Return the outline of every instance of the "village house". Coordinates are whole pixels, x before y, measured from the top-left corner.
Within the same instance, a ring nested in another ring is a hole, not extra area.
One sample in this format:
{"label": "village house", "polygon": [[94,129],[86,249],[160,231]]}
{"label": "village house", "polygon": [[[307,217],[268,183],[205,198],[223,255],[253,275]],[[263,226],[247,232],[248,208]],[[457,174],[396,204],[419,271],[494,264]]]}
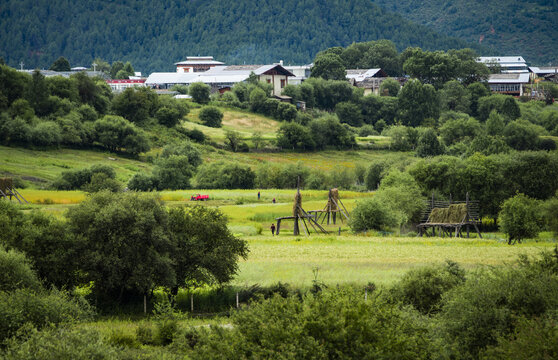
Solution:
{"label": "village house", "polygon": [[476,61],[487,65],[488,67],[497,66],[500,68],[500,73],[504,74],[515,73],[528,73],[529,69],[525,60],[520,56],[493,56],[489,57],[479,57]]}
{"label": "village house", "polygon": [[503,74],[491,74],[488,80],[488,84],[492,92],[509,95],[516,96],[522,96],[524,93],[525,85],[529,84],[530,80],[530,73],[505,73]]}
{"label": "village house", "polygon": [[106,82],[110,87],[113,92],[118,93],[123,91],[128,88],[135,87],[144,87],[145,85],[146,79],[139,79],[135,78],[137,79],[114,79],[106,80]]}
{"label": "village house", "polygon": [[389,76],[381,69],[377,68],[375,69],[350,69],[346,70],[346,77],[352,85],[364,89],[364,95],[374,94],[379,96],[379,91],[381,83]]}
{"label": "village house", "polygon": [[189,61],[177,63],[177,72],[171,73],[156,72],[151,74],[145,82],[146,86],[157,89],[169,89],[175,85],[189,85],[196,82],[201,82],[211,86],[212,92],[221,92],[229,90],[233,86],[238,83],[246,81],[253,72],[258,77],[259,81],[263,81],[272,85],[272,95],[281,95],[282,90],[288,83],[289,78],[295,76],[291,72],[284,68],[281,64],[261,65],[236,65],[224,66],[223,63],[213,61],[211,57],[199,57],[193,62],[185,63]]}

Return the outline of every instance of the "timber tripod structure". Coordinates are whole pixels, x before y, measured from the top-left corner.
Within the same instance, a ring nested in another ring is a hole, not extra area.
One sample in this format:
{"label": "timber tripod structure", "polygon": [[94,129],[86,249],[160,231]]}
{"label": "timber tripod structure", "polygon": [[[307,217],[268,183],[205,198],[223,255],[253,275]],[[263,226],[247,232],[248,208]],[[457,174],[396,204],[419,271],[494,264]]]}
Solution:
{"label": "timber tripod structure", "polygon": [[349,216],[347,211],[344,205],[339,197],[339,192],[337,188],[329,189],[328,201],[324,209],[320,210],[312,210],[308,211],[308,214],[312,215],[316,221],[321,223],[322,225],[325,220],[327,220],[327,225],[330,225],[330,223],[336,224],[337,214],[338,212],[342,215],[340,218],[343,223],[343,217],[349,222]]}
{"label": "timber tripod structure", "polygon": [[[469,195],[467,192],[465,201],[452,201],[450,196],[450,201],[436,201],[433,194],[431,200],[427,201],[427,208],[423,214],[423,221],[417,227],[419,236],[446,236],[464,237],[462,232],[464,228],[468,239],[470,236],[470,227],[474,228],[479,238],[483,238],[477,225],[480,225],[479,214],[479,205],[478,201],[473,201],[469,200]],[[431,233],[429,235],[429,229],[432,229]]]}
{"label": "timber tripod structure", "polygon": [[14,198],[21,204],[28,203],[26,199],[17,191],[13,185],[13,178],[0,178],[0,199],[9,199],[10,201]]}
{"label": "timber tripod structure", "polygon": [[[314,216],[305,211],[302,207],[302,196],[300,192],[300,188],[299,184],[300,178],[298,178],[297,183],[297,191],[295,195],[293,207],[293,214],[292,216],[276,218],[277,222],[276,234],[279,235],[280,231],[281,221],[284,220],[294,220],[293,235],[300,235],[300,229],[301,227],[305,235],[309,235],[310,231],[308,224],[317,232],[320,232],[325,234],[329,233],[314,219]],[[303,226],[300,227],[301,222]]]}

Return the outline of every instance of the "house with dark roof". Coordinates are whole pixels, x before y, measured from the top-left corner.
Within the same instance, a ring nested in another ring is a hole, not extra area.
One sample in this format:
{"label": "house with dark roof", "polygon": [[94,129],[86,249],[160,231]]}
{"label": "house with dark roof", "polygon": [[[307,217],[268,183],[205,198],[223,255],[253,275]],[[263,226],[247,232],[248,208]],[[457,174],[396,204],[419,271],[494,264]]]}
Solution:
{"label": "house with dark roof", "polygon": [[199,56],[195,57],[189,57],[184,61],[179,62],[175,63],[176,67],[176,72],[181,73],[185,73],[204,72],[209,70],[214,67],[224,65],[224,63],[214,60],[213,56]]}

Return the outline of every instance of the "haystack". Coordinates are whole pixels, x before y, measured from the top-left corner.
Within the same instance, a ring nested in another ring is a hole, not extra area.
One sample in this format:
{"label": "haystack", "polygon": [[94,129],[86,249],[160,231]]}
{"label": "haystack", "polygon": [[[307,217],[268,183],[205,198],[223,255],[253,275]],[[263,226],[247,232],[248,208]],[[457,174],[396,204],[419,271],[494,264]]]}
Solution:
{"label": "haystack", "polygon": [[430,215],[429,220],[431,223],[448,224],[455,224],[463,222],[467,215],[467,208],[466,204],[452,204],[447,208],[433,208]]}
{"label": "haystack", "polygon": [[297,191],[296,195],[295,193],[293,208],[293,215],[294,217],[298,217],[302,216],[302,210],[301,212],[302,204],[302,197],[299,191]]}
{"label": "haystack", "polygon": [[8,193],[13,187],[13,179],[11,178],[0,178],[0,190],[4,193]]}
{"label": "haystack", "polygon": [[339,192],[337,188],[332,188],[334,189],[330,189],[329,193],[328,202],[328,208],[332,211],[338,210],[339,196]]}

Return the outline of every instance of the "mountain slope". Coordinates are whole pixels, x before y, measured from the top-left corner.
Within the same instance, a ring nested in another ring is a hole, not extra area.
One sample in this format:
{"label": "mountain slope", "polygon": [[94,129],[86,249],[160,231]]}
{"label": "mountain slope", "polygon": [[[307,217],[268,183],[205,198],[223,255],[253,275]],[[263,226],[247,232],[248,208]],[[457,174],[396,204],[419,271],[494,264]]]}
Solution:
{"label": "mountain slope", "polygon": [[121,1],[99,0],[82,1],[58,0],[0,0],[0,55],[13,67],[23,60],[26,68],[47,67],[60,55],[67,57],[73,66],[88,66],[96,56],[108,61],[130,60],[136,69],[144,72],[172,70],[172,63],[182,60],[189,55],[213,55],[216,59],[230,63],[269,63],[283,59],[287,63],[309,63],[318,51],[334,46],[345,46],[351,43],[385,38],[394,41],[400,50],[410,46],[418,46],[428,49],[460,48],[467,46],[466,42],[442,35],[424,26],[414,24],[373,4],[370,0],[288,0],[284,1],[266,0],[238,0],[234,2],[223,0],[125,0]]}
{"label": "mountain slope", "polygon": [[533,65],[546,65],[550,62],[558,65],[558,0],[452,0],[428,0],[424,1],[402,0],[397,1],[387,0],[371,0],[388,11],[397,12],[412,21],[428,26],[437,31],[472,42],[480,43],[490,49],[493,55],[521,55]]}

